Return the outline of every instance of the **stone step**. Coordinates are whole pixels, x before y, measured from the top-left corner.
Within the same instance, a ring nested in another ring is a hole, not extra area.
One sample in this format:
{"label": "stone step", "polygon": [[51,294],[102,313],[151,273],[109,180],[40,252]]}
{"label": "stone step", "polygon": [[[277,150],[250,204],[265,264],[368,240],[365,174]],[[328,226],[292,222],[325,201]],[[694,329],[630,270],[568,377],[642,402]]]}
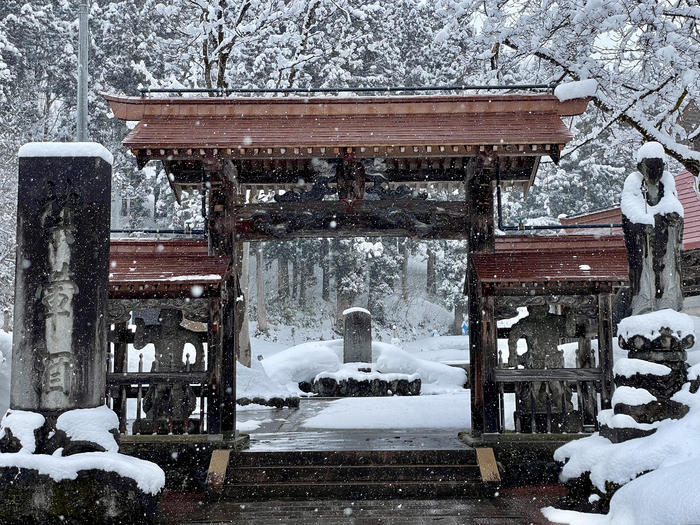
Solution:
{"label": "stone step", "polygon": [[237,467],[294,466],[335,466],[351,465],[355,466],[394,465],[476,465],[476,453],[473,448],[446,450],[385,450],[351,451],[338,450],[330,451],[300,451],[278,452],[242,452],[231,456],[229,468]]}
{"label": "stone step", "polygon": [[227,472],[227,482],[232,483],[267,483],[290,482],[309,483],[327,481],[331,482],[360,481],[385,482],[398,481],[424,481],[430,483],[448,481],[482,481],[478,465],[413,465],[391,464],[385,465],[308,466],[276,466],[254,467],[235,467]]}
{"label": "stone step", "polygon": [[236,483],[228,484],[224,487],[222,495],[224,500],[235,501],[286,499],[302,500],[307,499],[388,499],[423,498],[481,498],[493,496],[497,488],[494,484],[470,481],[447,481],[430,483],[422,481],[374,482],[361,481],[353,482],[300,483],[296,482],[257,484],[259,483]]}

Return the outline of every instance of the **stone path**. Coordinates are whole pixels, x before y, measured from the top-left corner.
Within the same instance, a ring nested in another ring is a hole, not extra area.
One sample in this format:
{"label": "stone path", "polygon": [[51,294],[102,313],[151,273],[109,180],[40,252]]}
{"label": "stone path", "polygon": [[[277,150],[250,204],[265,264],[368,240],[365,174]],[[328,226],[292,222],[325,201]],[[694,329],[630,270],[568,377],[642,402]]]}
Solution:
{"label": "stone path", "polygon": [[320,430],[308,429],[302,426],[303,422],[317,414],[331,403],[334,399],[302,399],[298,409],[285,408],[274,410],[265,409],[241,411],[238,415],[239,422],[252,420],[263,421],[257,429],[250,431],[250,452],[277,451],[342,450],[404,450],[421,449],[436,450],[467,449],[469,446],[460,441],[456,430],[423,429],[369,430]]}
{"label": "stone path", "polygon": [[171,494],[163,503],[159,523],[260,525],[285,524],[293,525],[330,524],[361,525],[422,525],[427,524],[450,525],[549,525],[548,521],[542,517],[539,508],[552,504],[564,494],[560,486],[544,486],[504,490],[498,498],[486,500],[391,500],[342,501],[336,500],[302,501],[276,501],[237,503],[226,502],[203,504],[189,498]]}

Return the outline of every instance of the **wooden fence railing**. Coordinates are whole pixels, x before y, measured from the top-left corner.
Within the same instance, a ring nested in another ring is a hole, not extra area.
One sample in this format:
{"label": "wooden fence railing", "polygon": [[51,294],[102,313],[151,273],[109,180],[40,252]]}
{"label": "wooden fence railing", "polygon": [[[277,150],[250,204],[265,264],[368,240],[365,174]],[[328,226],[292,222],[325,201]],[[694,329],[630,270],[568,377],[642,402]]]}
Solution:
{"label": "wooden fence railing", "polygon": [[[499,396],[500,432],[506,431],[505,418],[506,414],[505,393],[515,393],[516,397],[514,416],[515,432],[566,432],[577,426],[582,432],[590,432],[598,429],[597,417],[599,402],[600,385],[603,378],[603,371],[598,368],[519,369],[497,368],[495,372],[495,381],[498,386]],[[538,407],[535,392],[538,388],[541,392],[543,385],[545,390],[545,409]],[[560,392],[561,399],[555,399],[556,392]],[[568,409],[569,403],[573,403],[573,410]],[[579,418],[576,426],[572,418]]]}

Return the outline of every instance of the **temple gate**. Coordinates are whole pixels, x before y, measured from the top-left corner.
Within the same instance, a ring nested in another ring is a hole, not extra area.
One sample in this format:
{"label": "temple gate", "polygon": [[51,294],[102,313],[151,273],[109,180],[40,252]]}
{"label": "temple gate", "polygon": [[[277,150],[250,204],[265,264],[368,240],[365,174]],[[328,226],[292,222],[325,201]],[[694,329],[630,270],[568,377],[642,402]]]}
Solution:
{"label": "temple gate", "polygon": [[[207,396],[207,432],[226,433],[235,431],[235,360],[242,317],[234,299],[240,295],[238,251],[240,243],[250,241],[282,241],[302,237],[392,236],[419,239],[463,239],[468,241],[465,290],[469,297],[470,368],[473,435],[502,431],[502,383],[518,379],[502,372],[497,349],[497,296],[516,295],[488,282],[484,267],[496,252],[493,191],[496,185],[520,186],[526,195],[544,155],[557,162],[564,145],[572,138],[561,117],[580,115],[587,107],[588,99],[561,101],[550,94],[512,95],[325,98],[163,98],[106,96],[117,119],[139,122],[124,141],[141,167],[154,160],[162,162],[177,199],[183,190],[198,189],[207,192],[208,260],[225,262],[220,283],[206,283],[206,302],[209,350],[207,372],[197,372]],[[156,276],[137,285],[138,301],[186,300],[187,288],[175,292]],[[589,286],[572,285],[572,281],[540,291],[523,290],[519,295],[558,296],[564,293],[603,295],[610,293],[609,284],[595,281]],[[461,189],[466,200],[428,200],[420,189],[429,186],[446,189]],[[285,191],[270,203],[246,203],[247,190]],[[608,300],[602,299],[599,308],[604,341],[610,340]],[[330,163],[335,174],[323,175],[316,169],[318,159]],[[600,385],[605,377],[585,372],[586,379]],[[192,377],[178,379],[173,371],[158,380],[190,381]],[[535,379],[561,380],[554,371]],[[372,169],[375,160],[383,164],[382,175]],[[123,387],[118,396],[126,400],[129,388]],[[133,295],[135,283],[123,283]]]}

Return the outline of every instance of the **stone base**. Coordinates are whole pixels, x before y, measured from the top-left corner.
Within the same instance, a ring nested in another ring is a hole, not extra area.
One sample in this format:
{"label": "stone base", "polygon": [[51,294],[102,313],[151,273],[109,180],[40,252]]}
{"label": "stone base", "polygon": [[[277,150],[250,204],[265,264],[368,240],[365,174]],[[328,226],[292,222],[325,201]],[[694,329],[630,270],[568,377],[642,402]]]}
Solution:
{"label": "stone base", "polygon": [[56,482],[48,476],[40,474],[36,470],[11,467],[1,467],[0,472],[0,522],[22,524],[31,523],[47,524],[66,523],[114,524],[135,523],[147,523],[153,520],[159,497],[147,494],[140,490],[133,479],[123,477],[115,473],[98,470],[80,471],[76,479]]}
{"label": "stone base", "polygon": [[679,419],[685,416],[689,412],[689,407],[681,403],[666,399],[661,399],[641,405],[628,405],[621,403],[614,405],[614,414],[623,414],[631,416],[636,422],[649,424],[669,418],[674,419]]}
{"label": "stone base", "polygon": [[666,362],[660,363],[667,366],[673,370],[665,376],[660,376],[649,374],[635,374],[629,377],[618,375],[614,375],[614,381],[616,386],[628,386],[636,388],[643,388],[659,399],[672,397],[674,393],[680,390],[682,386],[687,380],[687,364],[683,362]]}
{"label": "stone base", "polygon": [[635,428],[611,428],[605,425],[601,425],[599,432],[601,436],[606,438],[615,443],[619,443],[633,439],[645,437],[654,433],[656,429],[647,430],[643,430]]}
{"label": "stone base", "polygon": [[290,396],[285,398],[279,397],[275,397],[267,399],[256,397],[251,399],[246,397],[237,399],[237,404],[243,406],[251,404],[256,404],[278,408],[288,407],[291,408],[299,408],[299,398],[297,397]]}
{"label": "stone base", "polygon": [[378,379],[358,380],[351,378],[340,380],[328,377],[323,377],[313,382],[313,392],[322,397],[378,397],[398,395],[401,396],[415,396],[420,394],[421,386],[421,380],[417,379],[410,381],[406,379],[400,379],[390,380]]}

